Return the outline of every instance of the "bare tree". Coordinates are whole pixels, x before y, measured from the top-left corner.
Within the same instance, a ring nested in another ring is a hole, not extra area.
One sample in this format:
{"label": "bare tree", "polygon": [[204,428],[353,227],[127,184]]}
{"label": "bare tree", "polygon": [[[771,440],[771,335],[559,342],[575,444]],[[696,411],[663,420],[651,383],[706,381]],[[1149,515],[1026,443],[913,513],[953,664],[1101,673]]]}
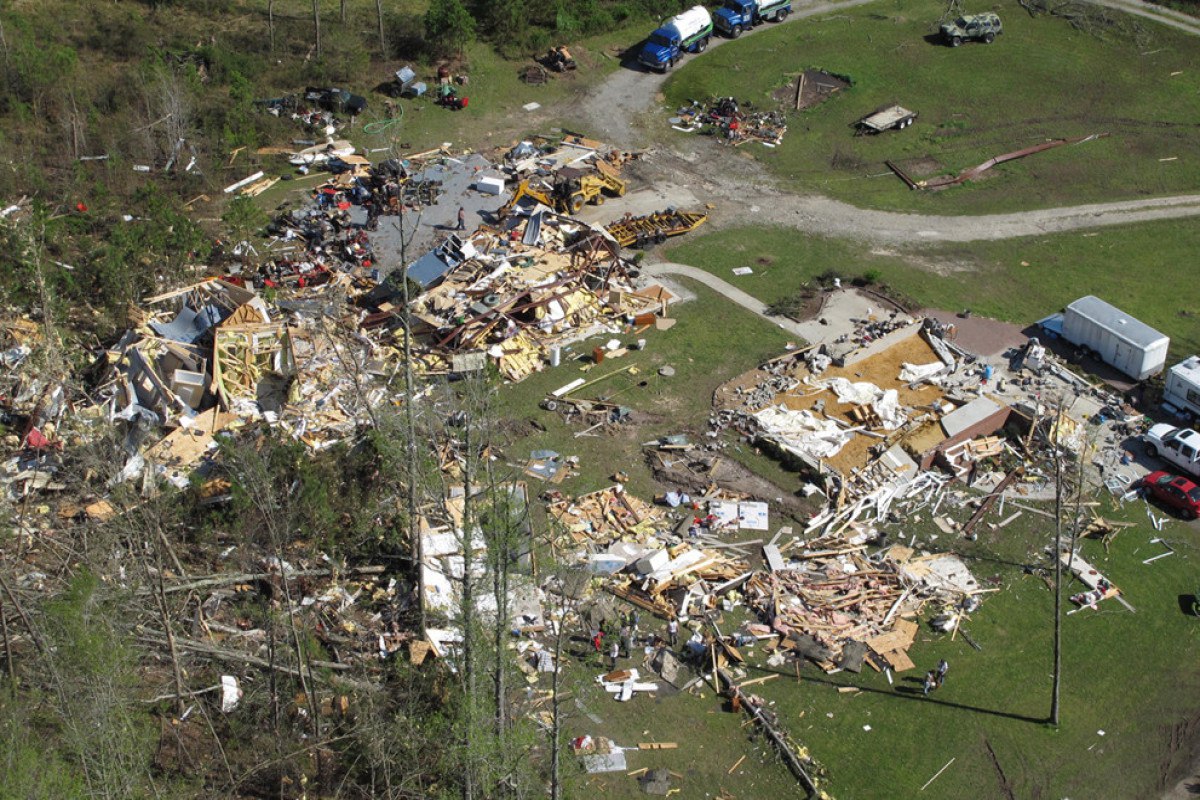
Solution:
{"label": "bare tree", "polygon": [[320,58],[322,53],[321,42],[320,13],[319,0],[313,0],[312,4],[314,25],[314,44],[316,57]]}
{"label": "bare tree", "polygon": [[[1060,722],[1062,671],[1062,581],[1064,518],[1070,504],[1070,518],[1067,533],[1070,539],[1066,563],[1070,566],[1074,561],[1078,534],[1082,521],[1086,455],[1092,443],[1083,437],[1072,443],[1063,440],[1063,420],[1071,406],[1063,397],[1056,402],[1051,441],[1055,465],[1055,522],[1054,559],[1054,619],[1053,642],[1053,678],[1050,717],[1051,724],[1058,726]],[[1071,444],[1077,448],[1070,483],[1065,466],[1066,453]]]}
{"label": "bare tree", "polygon": [[387,48],[386,44],[384,23],[383,4],[382,0],[375,0],[377,15],[378,35],[379,39],[380,57],[387,58]]}
{"label": "bare tree", "polygon": [[268,0],[267,5],[268,24],[269,28],[270,48],[271,53],[274,54],[276,45],[275,38],[274,9],[275,0]]}

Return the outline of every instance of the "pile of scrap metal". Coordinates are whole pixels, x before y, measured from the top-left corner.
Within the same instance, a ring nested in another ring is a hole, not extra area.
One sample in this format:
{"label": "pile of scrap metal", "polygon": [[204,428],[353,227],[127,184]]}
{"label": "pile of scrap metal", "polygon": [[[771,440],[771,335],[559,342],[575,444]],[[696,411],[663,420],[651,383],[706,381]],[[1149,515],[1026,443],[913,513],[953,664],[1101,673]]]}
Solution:
{"label": "pile of scrap metal", "polygon": [[504,157],[506,168],[513,177],[518,178],[533,176],[550,177],[563,168],[586,169],[599,169],[602,162],[610,170],[619,172],[626,163],[639,157],[638,153],[624,150],[575,134],[567,134],[559,140],[537,137],[517,143]]}
{"label": "pile of scrap metal", "polygon": [[747,142],[757,141],[769,147],[778,147],[787,131],[786,118],[781,111],[746,111],[734,97],[718,97],[704,104],[694,100],[690,105],[679,108],[670,121],[674,129],[686,132],[714,133],[719,135],[722,141],[738,146]]}
{"label": "pile of scrap metal", "polygon": [[627,215],[608,224],[604,229],[623,247],[632,247],[643,248],[653,244],[660,244],[670,237],[681,235],[693,231],[707,220],[708,214],[700,212],[687,212],[672,209],[641,216]]}
{"label": "pile of scrap metal", "polygon": [[[0,421],[5,427],[3,443],[8,456],[4,461],[0,483],[7,487],[6,495],[15,502],[38,492],[56,492],[66,488],[59,475],[63,462],[61,454],[64,426],[70,419],[69,410],[74,398],[68,397],[61,382],[47,377],[43,364],[34,364],[32,356],[45,340],[40,325],[26,318],[8,318],[0,322]],[[23,529],[26,523],[21,519],[18,523]]]}

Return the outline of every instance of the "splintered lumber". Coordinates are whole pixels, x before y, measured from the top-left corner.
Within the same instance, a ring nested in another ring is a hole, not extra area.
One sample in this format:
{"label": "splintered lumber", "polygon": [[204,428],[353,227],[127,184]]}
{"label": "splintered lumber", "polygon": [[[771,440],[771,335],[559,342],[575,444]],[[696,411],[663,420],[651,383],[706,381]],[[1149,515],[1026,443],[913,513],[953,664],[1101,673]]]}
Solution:
{"label": "splintered lumber", "polygon": [[604,586],[606,591],[662,618],[669,620],[675,619],[676,611],[664,602],[656,603],[646,599],[624,586],[620,586],[609,583]]}
{"label": "splintered lumber", "polygon": [[953,764],[957,757],[953,757],[921,787],[920,791],[923,791],[931,784],[948,768]]}
{"label": "splintered lumber", "polygon": [[973,528],[991,509],[1002,494],[1023,472],[1023,467],[1019,466],[1007,474],[995,490],[985,497],[977,510],[963,527],[962,531],[963,537],[970,537]]}
{"label": "splintered lumber", "polygon": [[743,688],[772,680],[779,677],[778,673],[765,676],[740,683],[738,688]]}
{"label": "splintered lumber", "polygon": [[729,769],[726,774],[731,774],[746,760],[746,755],[742,755]]}
{"label": "splintered lumber", "polygon": [[677,749],[678,745],[674,742],[648,742],[644,743],[638,743],[638,750],[662,750]]}

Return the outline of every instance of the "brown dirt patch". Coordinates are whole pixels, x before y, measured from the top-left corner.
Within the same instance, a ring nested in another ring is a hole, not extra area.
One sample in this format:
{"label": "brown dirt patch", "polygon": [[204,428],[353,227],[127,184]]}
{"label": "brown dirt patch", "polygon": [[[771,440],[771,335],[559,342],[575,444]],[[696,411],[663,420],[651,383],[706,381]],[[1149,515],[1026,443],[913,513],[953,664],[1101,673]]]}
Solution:
{"label": "brown dirt patch", "polygon": [[727,457],[707,454],[679,453],[649,453],[648,463],[656,479],[665,485],[684,489],[695,495],[703,494],[713,482],[723,489],[745,495],[752,499],[770,503],[781,512],[797,520],[806,519],[819,509],[816,501],[799,495],[793,490],[784,489],[773,482],[756,474],[744,465]]}
{"label": "brown dirt patch", "polygon": [[803,78],[799,108],[804,109],[819,105],[836,92],[847,90],[850,86],[849,81],[822,71],[810,69],[773,93],[773,98],[778,102],[790,108],[796,108],[797,83]]}
{"label": "brown dirt patch", "polygon": [[926,157],[896,161],[894,162],[909,175],[915,177],[923,177],[931,175],[939,174],[944,171],[944,167],[937,159],[926,156]]}

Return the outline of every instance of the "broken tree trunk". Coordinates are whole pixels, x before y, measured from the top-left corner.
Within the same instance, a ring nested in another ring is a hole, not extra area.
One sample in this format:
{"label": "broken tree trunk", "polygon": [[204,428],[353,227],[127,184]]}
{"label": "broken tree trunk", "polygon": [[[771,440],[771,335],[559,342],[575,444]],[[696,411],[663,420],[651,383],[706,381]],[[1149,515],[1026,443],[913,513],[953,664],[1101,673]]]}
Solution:
{"label": "broken tree trunk", "polygon": [[803,763],[789,742],[786,735],[769,720],[758,705],[750,701],[733,680],[732,676],[723,670],[719,670],[718,674],[728,687],[731,695],[752,718],[769,738],[792,773],[810,797],[814,796],[817,792],[816,784],[808,773]]}
{"label": "broken tree trunk", "polygon": [[[193,590],[268,579],[280,575],[279,571],[273,572],[247,573],[235,573],[216,575],[181,584],[166,586],[162,590],[168,594],[180,592],[188,592]],[[367,566],[338,570],[325,568],[321,569],[289,571],[286,577],[327,577],[337,573],[348,575],[367,575],[380,574],[386,571],[385,566]],[[137,594],[152,594],[152,589],[141,589]]]}

